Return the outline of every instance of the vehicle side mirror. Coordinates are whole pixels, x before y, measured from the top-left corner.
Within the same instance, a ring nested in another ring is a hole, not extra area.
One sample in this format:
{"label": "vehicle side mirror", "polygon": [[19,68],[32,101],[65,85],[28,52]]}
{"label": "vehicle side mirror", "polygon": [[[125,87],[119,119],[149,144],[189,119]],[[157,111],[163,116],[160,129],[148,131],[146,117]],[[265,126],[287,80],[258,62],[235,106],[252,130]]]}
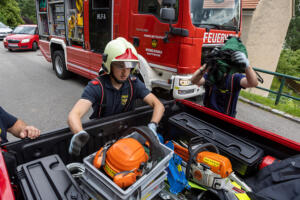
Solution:
{"label": "vehicle side mirror", "polygon": [[164,20],[171,21],[175,20],[175,9],[173,8],[161,8],[160,11],[160,18]]}
{"label": "vehicle side mirror", "polygon": [[176,4],[176,0],[163,0],[162,3],[163,6],[170,6],[170,7]]}

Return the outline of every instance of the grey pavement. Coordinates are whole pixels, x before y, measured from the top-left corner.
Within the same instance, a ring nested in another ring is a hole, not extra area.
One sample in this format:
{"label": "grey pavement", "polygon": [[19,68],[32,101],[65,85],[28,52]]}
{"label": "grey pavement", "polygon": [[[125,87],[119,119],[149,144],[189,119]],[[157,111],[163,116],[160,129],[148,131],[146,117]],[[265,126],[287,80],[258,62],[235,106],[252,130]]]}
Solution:
{"label": "grey pavement", "polygon": [[282,116],[262,109],[239,100],[238,102],[237,109],[237,114],[236,118],[256,126],[285,137],[291,139],[295,141],[300,142],[300,123],[286,118]]}
{"label": "grey pavement", "polygon": [[[68,80],[62,80],[57,78],[52,68],[52,64],[46,61],[40,51],[34,52],[30,51],[14,52],[10,52],[3,48],[2,42],[0,40],[0,92],[1,96],[0,101],[0,105],[12,114],[28,123],[37,127],[44,133],[56,129],[67,127],[67,116],[72,107],[80,97],[84,87],[87,83],[87,79],[75,76]],[[9,134],[9,141],[18,139],[10,135]],[[84,119],[85,120],[89,119],[87,114]]]}

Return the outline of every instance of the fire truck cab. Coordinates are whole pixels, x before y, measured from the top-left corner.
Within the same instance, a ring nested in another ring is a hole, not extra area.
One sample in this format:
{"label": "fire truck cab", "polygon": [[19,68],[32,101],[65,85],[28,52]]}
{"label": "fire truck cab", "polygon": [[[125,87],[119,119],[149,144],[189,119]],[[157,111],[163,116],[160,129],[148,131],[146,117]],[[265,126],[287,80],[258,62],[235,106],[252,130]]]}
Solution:
{"label": "fire truck cab", "polygon": [[241,0],[100,0],[36,0],[36,6],[40,40],[39,44],[40,49],[46,60],[53,63],[53,67],[58,77],[64,79],[68,77],[71,71],[90,79],[97,77],[101,69],[103,52],[106,44],[111,40],[118,37],[124,37],[135,46],[139,54],[140,64],[137,71],[138,75],[144,82],[148,89],[159,88],[169,90],[174,98],[183,99],[203,94],[203,89],[191,84],[190,79],[194,71],[200,67],[206,54],[216,47],[222,45],[229,35],[240,36],[241,22]]}

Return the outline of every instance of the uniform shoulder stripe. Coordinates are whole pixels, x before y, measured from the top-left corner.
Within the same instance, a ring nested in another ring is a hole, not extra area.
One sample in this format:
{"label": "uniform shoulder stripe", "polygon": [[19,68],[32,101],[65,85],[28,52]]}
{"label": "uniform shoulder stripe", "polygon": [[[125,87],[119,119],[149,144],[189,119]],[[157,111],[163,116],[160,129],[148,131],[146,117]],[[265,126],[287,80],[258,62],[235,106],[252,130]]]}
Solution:
{"label": "uniform shoulder stripe", "polygon": [[94,85],[99,85],[99,82],[96,80],[94,80],[90,82]]}

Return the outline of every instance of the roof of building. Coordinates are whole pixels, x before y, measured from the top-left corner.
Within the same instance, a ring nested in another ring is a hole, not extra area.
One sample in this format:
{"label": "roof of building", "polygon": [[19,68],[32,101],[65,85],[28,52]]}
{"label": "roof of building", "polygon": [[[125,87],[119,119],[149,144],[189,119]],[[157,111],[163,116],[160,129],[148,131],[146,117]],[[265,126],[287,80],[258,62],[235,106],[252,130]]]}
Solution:
{"label": "roof of building", "polygon": [[235,1],[233,0],[227,0],[220,3],[216,3],[216,0],[205,0],[203,6],[203,8],[234,8],[235,4]]}
{"label": "roof of building", "polygon": [[245,9],[255,9],[258,4],[260,0],[242,0],[242,8]]}

